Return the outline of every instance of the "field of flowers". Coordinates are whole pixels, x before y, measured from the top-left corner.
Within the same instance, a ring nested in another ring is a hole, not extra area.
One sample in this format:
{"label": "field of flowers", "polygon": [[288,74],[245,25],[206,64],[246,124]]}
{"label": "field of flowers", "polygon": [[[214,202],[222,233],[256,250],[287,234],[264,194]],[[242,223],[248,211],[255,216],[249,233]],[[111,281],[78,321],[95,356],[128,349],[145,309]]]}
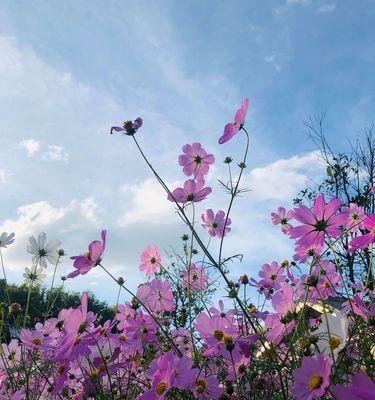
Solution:
{"label": "field of flowers", "polygon": [[[105,261],[107,230],[102,230],[100,239],[82,246],[82,254],[73,257],[72,271],[63,279],[81,279],[94,268],[101,268],[111,277],[117,290],[127,292],[129,301],[118,305],[115,318],[100,324],[96,315],[88,309],[88,294],[83,292],[79,308],[62,309],[58,315],[51,315],[53,298],[45,311],[45,318],[32,328],[28,324],[28,308],[31,290],[38,284],[48,263],[54,266],[53,289],[60,259],[64,254],[57,240],[48,241],[44,233],[31,238],[27,250],[32,256],[33,268],[25,270],[24,277],[29,289],[25,310],[8,298],[2,299],[0,330],[2,341],[0,356],[0,399],[177,399],[193,400],[228,399],[309,399],[366,400],[375,399],[375,305],[373,265],[373,244],[375,240],[374,186],[366,185],[360,196],[339,198],[318,194],[288,210],[281,206],[271,214],[271,223],[295,243],[295,251],[290,260],[270,262],[231,281],[239,256],[223,255],[223,242],[232,229],[231,211],[239,194],[245,190],[241,185],[249,148],[249,135],[244,124],[250,100],[245,99],[219,139],[221,146],[230,140],[245,140],[244,153],[239,163],[227,156],[228,182],[219,182],[230,196],[226,210],[198,209],[201,201],[209,199],[212,189],[205,184],[205,177],[215,160],[214,155],[206,152],[200,143],[185,144],[177,160],[187,178],[182,187],[170,189],[145,155],[137,140],[143,122],[141,118],[111,128],[110,133],[124,135],[112,139],[133,141],[144,161],[166,193],[166,200],[174,203],[178,215],[187,227],[188,234],[181,236],[182,250],[170,259],[163,259],[157,246],[146,246],[140,257],[139,269],[144,272],[145,280],[133,293],[122,278],[114,276]],[[5,256],[7,247],[13,244],[15,233],[0,235],[1,261],[6,284]],[[10,338],[8,331],[10,319],[19,334]],[[198,233],[197,225],[203,225],[206,237]]]}

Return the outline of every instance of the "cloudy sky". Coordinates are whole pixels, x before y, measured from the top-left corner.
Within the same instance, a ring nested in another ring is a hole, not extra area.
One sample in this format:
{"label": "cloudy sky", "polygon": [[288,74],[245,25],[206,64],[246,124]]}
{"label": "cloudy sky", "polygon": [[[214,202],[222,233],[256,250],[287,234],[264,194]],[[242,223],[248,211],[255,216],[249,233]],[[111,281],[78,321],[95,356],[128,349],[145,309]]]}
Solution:
{"label": "cloudy sky", "polygon": [[[244,184],[253,190],[239,198],[232,216],[233,229],[225,245],[225,255],[244,253],[244,261],[231,265],[233,278],[244,272],[252,276],[262,263],[291,257],[291,245],[269,222],[269,213],[281,204],[288,206],[299,189],[320,178],[322,170],[313,145],[307,139],[303,121],[312,115],[327,111],[326,126],[327,136],[341,150],[347,149],[347,138],[352,138],[374,122],[375,46],[375,4],[372,0],[344,1],[333,0],[215,1],[44,1],[2,0],[0,11],[0,231],[15,231],[17,241],[3,253],[10,280],[18,282],[24,268],[30,266],[30,259],[25,250],[29,235],[45,231],[50,239],[58,237],[69,256],[83,252],[90,241],[99,237],[101,228],[108,228],[108,247],[104,262],[116,275],[123,276],[133,288],[142,277],[138,271],[139,255],[146,244],[158,244],[162,250],[179,244],[178,236],[186,231],[127,137],[108,135],[110,125],[140,116],[145,120],[138,139],[153,164],[172,187],[184,179],[176,160],[183,144],[199,140],[208,151],[215,154],[217,161],[207,180],[214,190],[213,195],[199,206],[199,210],[225,208],[229,199],[218,186],[217,178],[226,179],[226,171],[221,161],[227,154],[239,158],[244,145],[241,135],[221,147],[216,141],[242,99],[249,96],[251,100],[247,122],[252,144]],[[66,287],[72,290],[90,289],[101,298],[114,303],[116,290],[110,280],[98,270],[67,282]],[[71,270],[71,261],[66,257],[61,266],[61,275]],[[47,271],[51,280],[52,267]]]}

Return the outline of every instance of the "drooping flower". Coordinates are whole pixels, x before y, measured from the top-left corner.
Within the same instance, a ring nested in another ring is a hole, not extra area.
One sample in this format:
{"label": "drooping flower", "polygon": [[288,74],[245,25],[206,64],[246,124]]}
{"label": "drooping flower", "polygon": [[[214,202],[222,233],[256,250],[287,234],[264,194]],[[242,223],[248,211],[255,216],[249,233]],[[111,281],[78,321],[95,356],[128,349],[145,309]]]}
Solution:
{"label": "drooping flower", "polygon": [[168,195],[168,200],[174,202],[174,200],[180,203],[198,202],[204,200],[213,190],[209,187],[204,187],[205,182],[202,178],[196,181],[190,179],[184,182],[184,188],[176,188],[172,193]]}
{"label": "drooping flower", "polygon": [[364,222],[364,228],[368,230],[369,232],[363,235],[359,236],[356,237],[351,240],[349,244],[352,247],[347,251],[349,252],[353,252],[361,248],[364,248],[375,242],[375,214],[372,214],[367,216],[366,220]]}
{"label": "drooping flower", "polygon": [[204,271],[204,269],[202,265],[197,266],[193,263],[191,263],[187,270],[180,271],[180,276],[182,280],[180,285],[185,288],[189,287],[189,291],[193,292],[201,291],[207,288],[208,278]]}
{"label": "drooping flower", "polygon": [[3,232],[0,236],[0,249],[1,247],[5,248],[14,242],[15,238],[14,240],[15,235],[13,232],[8,235],[8,233],[7,232]]}
{"label": "drooping flower", "polygon": [[290,230],[293,227],[287,222],[292,219],[292,212],[290,211],[286,211],[285,207],[279,207],[277,211],[278,212],[272,212],[271,215],[271,221],[273,225],[279,225],[280,223],[283,233],[287,234]]}
{"label": "drooping flower", "polygon": [[337,385],[332,388],[332,392],[334,395],[336,400],[349,400],[347,399],[356,400],[375,400],[375,384],[364,372],[360,372],[353,376],[349,385],[344,386],[342,385]]}
{"label": "drooping flower", "polygon": [[334,238],[340,235],[342,233],[338,226],[344,226],[347,221],[347,213],[337,213],[341,205],[341,201],[337,198],[332,198],[326,205],[324,195],[321,195],[315,198],[313,208],[312,210],[304,205],[300,205],[292,211],[292,217],[303,224],[295,227],[293,227],[289,232],[289,234],[292,239],[298,239],[297,245],[303,247],[308,247],[312,245],[323,246],[326,236]]}
{"label": "drooping flower", "polygon": [[200,143],[195,142],[191,144],[187,144],[182,147],[183,154],[178,157],[179,165],[183,167],[183,171],[186,176],[190,176],[193,175],[194,179],[199,179],[204,177],[208,172],[210,165],[214,163],[215,159],[213,154],[208,154],[202,147]]}
{"label": "drooping flower", "polygon": [[309,400],[322,397],[330,384],[330,380],[331,366],[329,357],[319,353],[316,357],[303,357],[302,360],[301,367],[294,371],[294,376],[295,380],[293,388],[293,393],[296,397],[297,400]]}
{"label": "drooping flower", "polygon": [[26,285],[36,285],[41,284],[46,276],[43,272],[43,268],[36,265],[35,265],[30,269],[26,267],[24,273],[23,272],[24,281]]}
{"label": "drooping flower", "polygon": [[203,222],[202,226],[208,231],[210,236],[213,237],[218,236],[216,237],[221,238],[230,232],[231,228],[227,227],[231,224],[231,220],[229,217],[226,222],[225,211],[219,210],[215,215],[212,209],[206,209],[206,213],[202,214],[201,218],[202,218]]}
{"label": "drooping flower", "polygon": [[222,144],[230,140],[242,127],[245,121],[246,116],[249,103],[249,99],[247,97],[246,99],[242,101],[241,107],[237,110],[234,117],[234,121],[229,123],[225,125],[223,134],[219,139],[219,144]]}
{"label": "drooping flower", "polygon": [[38,262],[41,267],[47,268],[47,261],[54,265],[58,260],[58,254],[57,250],[61,243],[60,241],[55,239],[50,241],[46,244],[46,234],[42,231],[38,236],[37,241],[34,236],[29,237],[29,244],[27,248],[28,253],[32,254],[32,261],[35,266]]}
{"label": "drooping flower", "polygon": [[149,246],[146,246],[146,247],[141,254],[140,259],[141,259],[141,263],[139,267],[140,272],[141,271],[146,271],[146,276],[148,279],[151,275],[151,274],[157,271],[158,271],[159,267],[160,267],[161,257],[157,246],[155,244],[153,247]]}
{"label": "drooping flower", "polygon": [[142,118],[138,117],[133,121],[126,121],[124,122],[122,127],[116,126],[112,126],[110,130],[110,134],[113,134],[113,131],[118,132],[123,132],[127,135],[131,136],[135,134],[140,127],[142,126],[143,122]]}
{"label": "drooping flower", "polygon": [[107,231],[102,229],[101,234],[102,241],[94,240],[96,241],[91,242],[86,253],[76,256],[71,257],[72,260],[74,260],[73,266],[75,270],[68,274],[65,278],[73,278],[79,275],[83,275],[87,273],[94,267],[100,263],[106,246],[106,239]]}

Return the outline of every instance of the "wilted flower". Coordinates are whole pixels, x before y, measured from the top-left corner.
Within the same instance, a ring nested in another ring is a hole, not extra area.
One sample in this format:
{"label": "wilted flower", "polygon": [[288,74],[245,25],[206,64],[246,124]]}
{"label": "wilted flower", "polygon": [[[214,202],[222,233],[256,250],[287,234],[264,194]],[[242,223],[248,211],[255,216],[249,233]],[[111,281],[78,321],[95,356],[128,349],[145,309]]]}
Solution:
{"label": "wilted flower", "polygon": [[13,232],[8,235],[8,233],[7,232],[3,232],[0,236],[0,248],[3,247],[5,248],[14,242],[15,238],[14,240],[15,235]]}
{"label": "wilted flower", "polygon": [[131,136],[135,134],[140,127],[142,126],[143,122],[142,118],[139,117],[135,119],[137,120],[131,121],[126,121],[123,123],[123,127],[116,126],[112,126],[110,130],[110,134],[113,134],[113,131],[118,132],[123,132],[127,135]]}
{"label": "wilted flower", "polygon": [[58,260],[58,254],[57,250],[61,243],[60,241],[55,239],[50,241],[46,244],[46,234],[42,231],[38,236],[37,241],[34,236],[29,237],[29,241],[30,243],[27,247],[27,251],[31,254],[33,254],[32,261],[34,265],[38,264],[43,267],[47,269],[47,261],[52,264],[56,264]]}

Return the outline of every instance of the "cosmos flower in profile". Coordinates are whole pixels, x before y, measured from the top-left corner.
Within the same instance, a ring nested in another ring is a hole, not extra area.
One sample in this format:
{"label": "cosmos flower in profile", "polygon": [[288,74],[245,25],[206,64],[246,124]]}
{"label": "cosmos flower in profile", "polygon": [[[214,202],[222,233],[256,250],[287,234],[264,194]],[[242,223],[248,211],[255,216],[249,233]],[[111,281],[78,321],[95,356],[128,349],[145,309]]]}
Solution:
{"label": "cosmos flower in profile", "polygon": [[143,122],[142,118],[138,117],[133,121],[126,121],[124,122],[122,127],[118,126],[112,126],[110,130],[110,134],[113,134],[114,130],[116,132],[122,132],[127,135],[130,136],[134,135],[142,125],[144,123]]}
{"label": "cosmos flower in profile", "polygon": [[245,121],[246,116],[249,103],[249,99],[247,97],[246,99],[242,101],[241,107],[237,110],[234,117],[234,121],[229,123],[225,125],[223,134],[219,139],[219,144],[222,144],[228,141],[233,138],[233,137],[242,127]]}

